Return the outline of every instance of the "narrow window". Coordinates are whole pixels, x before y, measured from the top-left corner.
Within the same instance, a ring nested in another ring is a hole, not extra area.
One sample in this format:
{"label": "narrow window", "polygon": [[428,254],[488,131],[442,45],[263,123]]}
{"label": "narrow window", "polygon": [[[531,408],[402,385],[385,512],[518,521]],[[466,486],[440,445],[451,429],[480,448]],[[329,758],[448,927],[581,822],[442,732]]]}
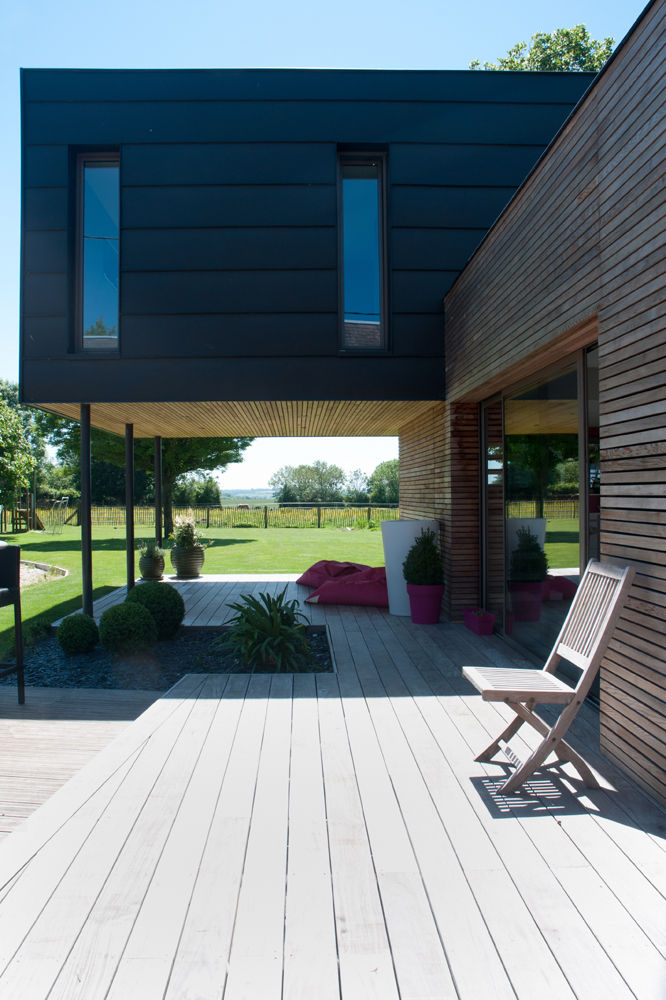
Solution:
{"label": "narrow window", "polygon": [[81,343],[84,350],[115,350],[118,346],[119,282],[119,159],[112,154],[82,155],[79,161],[79,237],[79,324]]}
{"label": "narrow window", "polygon": [[341,238],[341,261],[342,347],[346,349],[377,350],[385,349],[386,341],[384,300],[385,294],[384,260],[383,157],[345,154],[340,160]]}

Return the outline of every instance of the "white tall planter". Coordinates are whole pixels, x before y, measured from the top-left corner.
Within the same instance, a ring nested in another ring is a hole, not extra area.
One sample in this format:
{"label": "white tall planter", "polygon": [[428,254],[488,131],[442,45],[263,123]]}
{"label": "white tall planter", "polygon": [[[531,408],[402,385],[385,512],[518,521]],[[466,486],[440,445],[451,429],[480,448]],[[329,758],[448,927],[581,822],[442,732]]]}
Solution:
{"label": "white tall planter", "polygon": [[431,529],[438,535],[440,522],[433,520],[411,520],[383,521],[381,525],[386,572],[390,614],[405,616],[410,616],[410,605],[402,570],[403,563],[413,543],[423,530]]}

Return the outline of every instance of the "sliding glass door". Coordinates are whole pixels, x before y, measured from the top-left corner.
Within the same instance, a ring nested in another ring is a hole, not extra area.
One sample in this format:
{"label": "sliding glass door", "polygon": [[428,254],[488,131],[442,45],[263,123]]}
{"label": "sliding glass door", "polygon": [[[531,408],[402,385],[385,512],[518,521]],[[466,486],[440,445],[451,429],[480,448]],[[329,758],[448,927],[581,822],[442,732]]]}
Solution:
{"label": "sliding glass door", "polygon": [[547,655],[562,625],[587,558],[599,558],[599,465],[598,352],[593,347],[559,366],[482,404],[482,592],[485,606],[495,613],[506,634],[540,658]]}

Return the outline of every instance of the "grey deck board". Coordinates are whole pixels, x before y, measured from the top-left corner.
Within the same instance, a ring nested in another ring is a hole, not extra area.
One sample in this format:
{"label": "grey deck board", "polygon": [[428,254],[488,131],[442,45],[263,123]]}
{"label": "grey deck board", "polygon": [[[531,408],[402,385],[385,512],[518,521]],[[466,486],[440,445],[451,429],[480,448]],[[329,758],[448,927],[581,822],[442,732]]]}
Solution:
{"label": "grey deck board", "polygon": [[[463,663],[515,665],[515,654],[496,637],[478,638],[456,625],[421,627],[378,610],[315,606],[312,619],[329,627],[338,674],[206,677],[191,675],[132,722],[137,706],[113,691],[122,720],[102,722],[105,737],[94,740],[96,691],[81,700],[80,718],[61,742],[62,768],[12,792],[16,803],[46,801],[0,845],[0,996],[68,998],[237,998],[351,1000],[489,1000],[660,996],[666,982],[666,813],[598,752],[593,712],[585,712],[573,740],[602,778],[601,790],[584,790],[567,765],[548,769],[529,782],[526,794],[499,796],[505,764],[473,762],[476,751],[498,727],[504,706],[483,702],[460,676]],[[278,593],[286,583],[289,598],[308,593],[290,578],[251,578],[188,582],[183,592],[192,624],[222,621],[228,601],[247,591]],[[47,726],[49,706],[57,713],[58,703],[43,695],[34,720],[7,706],[6,727]],[[33,769],[58,747],[43,736],[35,741]]]}

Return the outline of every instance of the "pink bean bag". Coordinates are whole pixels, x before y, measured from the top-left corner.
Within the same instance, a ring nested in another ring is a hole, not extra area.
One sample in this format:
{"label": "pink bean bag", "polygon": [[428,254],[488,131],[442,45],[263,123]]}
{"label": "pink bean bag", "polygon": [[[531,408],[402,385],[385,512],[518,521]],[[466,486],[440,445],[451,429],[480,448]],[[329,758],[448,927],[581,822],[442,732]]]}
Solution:
{"label": "pink bean bag", "polygon": [[342,575],[324,582],[306,599],[306,603],[315,603],[383,607],[388,607],[388,596],[385,567],[365,568],[359,571]]}
{"label": "pink bean bag", "polygon": [[296,582],[307,586],[318,587],[325,582],[362,571],[370,569],[368,565],[328,560],[321,560],[310,567]]}

